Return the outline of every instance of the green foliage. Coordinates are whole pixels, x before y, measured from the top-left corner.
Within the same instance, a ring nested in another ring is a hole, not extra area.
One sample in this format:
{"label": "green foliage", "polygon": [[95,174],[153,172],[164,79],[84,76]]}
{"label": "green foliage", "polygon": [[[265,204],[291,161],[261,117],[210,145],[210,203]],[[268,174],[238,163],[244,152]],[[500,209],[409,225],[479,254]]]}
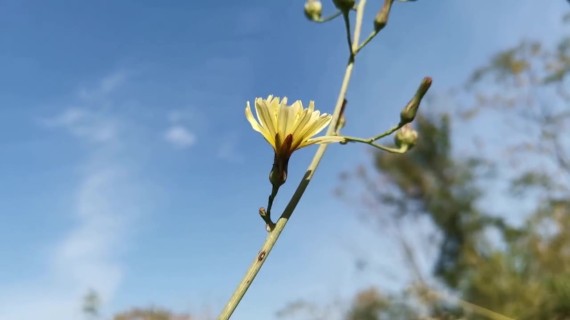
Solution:
{"label": "green foliage", "polygon": [[[427,214],[442,237],[433,274],[450,288],[460,293],[463,300],[518,319],[566,319],[570,317],[570,232],[570,197],[544,199],[522,227],[507,226],[505,222],[475,205],[483,191],[477,185],[476,173],[484,163],[479,159],[461,159],[452,155],[451,151],[449,118],[445,115],[437,119],[420,118],[417,124],[421,139],[416,150],[403,157],[381,153],[375,155],[375,164],[379,171],[390,183],[391,189],[373,190],[381,200],[390,199],[383,207],[393,207],[399,215]],[[349,319],[379,319],[380,310],[391,309],[391,301],[366,291],[363,296],[356,299]],[[513,184],[522,191],[539,188],[549,189],[553,178],[536,172],[530,172],[514,179]],[[504,240],[501,246],[492,245],[485,232],[491,229],[499,231]],[[432,306],[432,315],[441,314],[441,305],[435,302]],[[463,315],[469,319],[486,319],[478,315],[467,312]]]}
{"label": "green foliage", "polygon": [[554,183],[549,175],[542,172],[531,171],[527,171],[522,173],[512,180],[511,185],[511,190],[514,194],[519,196],[523,194],[530,189],[534,188],[543,189],[550,189],[554,187]]}
{"label": "green foliage", "polygon": [[345,320],[401,320],[414,319],[418,317],[411,307],[403,303],[396,297],[385,296],[380,294],[375,288],[369,288],[358,293],[354,300],[351,308],[347,314]]}
{"label": "green foliage", "polygon": [[482,305],[497,312],[510,315],[519,319],[566,319],[570,316],[569,301],[570,269],[570,235],[566,231],[570,226],[570,201],[560,202],[556,201],[544,205],[534,214],[530,218],[525,226],[520,229],[520,235],[509,241],[506,250],[497,250],[487,259],[478,259],[468,279],[469,284],[463,291],[464,297],[471,302]]}
{"label": "green foliage", "polygon": [[450,127],[450,119],[446,114],[437,119],[417,118],[417,128],[420,138],[416,149],[403,156],[381,153],[375,154],[375,166],[397,191],[388,194],[383,190],[374,190],[383,197],[390,197],[396,211],[401,215],[414,213],[428,215],[441,232],[443,239],[440,244],[439,255],[435,267],[435,274],[452,287],[456,287],[469,267],[471,259],[481,245],[479,240],[485,227],[491,225],[502,225],[501,220],[488,217],[482,214],[475,205],[482,193],[475,184],[475,171],[484,167],[484,161],[475,158],[465,159],[454,159],[451,152]]}

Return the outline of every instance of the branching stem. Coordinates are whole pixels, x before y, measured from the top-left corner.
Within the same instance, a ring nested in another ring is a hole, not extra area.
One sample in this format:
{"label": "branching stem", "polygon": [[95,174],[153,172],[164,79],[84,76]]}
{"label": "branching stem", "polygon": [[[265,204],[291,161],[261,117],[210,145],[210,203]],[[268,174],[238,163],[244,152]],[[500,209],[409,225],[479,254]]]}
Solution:
{"label": "branching stem", "polygon": [[402,145],[402,146],[398,148],[394,148],[385,146],[375,143],[375,140],[372,138],[368,138],[368,139],[349,136],[342,136],[344,137],[346,142],[357,142],[366,144],[381,150],[386,151],[392,153],[402,154],[407,152],[409,148],[407,145]]}
{"label": "branching stem", "polygon": [[317,23],[323,23],[328,22],[336,18],[342,14],[340,11],[339,11],[334,14],[330,16],[323,18],[318,19],[320,20],[311,20]]}
{"label": "branching stem", "polygon": [[[305,174],[289,202],[272,230],[268,232],[267,236],[262,246],[248,270],[219,316],[218,320],[228,320],[233,313],[263,265],[285,227],[311,180],[329,144],[321,144],[318,148]],[[367,0],[360,0],[356,9],[357,13],[355,24],[354,36],[351,40],[350,33],[350,27],[347,25],[347,38],[349,42],[351,54],[345,70],[341,86],[333,113],[331,122],[327,130],[327,135],[334,134],[339,122],[341,110],[345,99],[352,74],[354,65],[354,55],[355,47],[359,40],[365,4]],[[345,22],[348,22],[348,17],[345,17]]]}

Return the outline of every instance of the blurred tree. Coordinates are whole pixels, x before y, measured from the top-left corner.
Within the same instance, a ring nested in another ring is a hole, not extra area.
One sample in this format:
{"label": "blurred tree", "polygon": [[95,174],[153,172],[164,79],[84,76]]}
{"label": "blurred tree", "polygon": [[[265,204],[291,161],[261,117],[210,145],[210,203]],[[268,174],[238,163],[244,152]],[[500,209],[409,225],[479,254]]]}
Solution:
{"label": "blurred tree", "polygon": [[[488,65],[476,70],[464,90],[458,93],[458,101],[468,101],[470,106],[462,108],[452,116],[446,114],[419,117],[415,123],[420,138],[414,150],[403,156],[384,153],[374,153],[373,170],[360,169],[352,176],[363,186],[369,215],[375,219],[385,219],[388,210],[393,221],[414,221],[410,217],[427,216],[437,235],[437,255],[434,262],[432,282],[458,294],[458,299],[450,299],[443,303],[441,298],[423,300],[428,304],[431,316],[440,319],[445,315],[470,319],[508,319],[500,314],[517,319],[570,319],[570,232],[570,149],[570,79],[570,37],[563,37],[553,48],[539,42],[524,42],[493,57]],[[380,312],[394,304],[380,295],[364,292],[356,297],[347,319],[354,320],[383,319]],[[486,157],[480,145],[474,145],[474,154],[459,156],[453,146],[468,141],[461,129],[470,123],[489,128],[495,136],[492,140],[482,132],[481,137],[494,148]],[[501,201],[510,204],[497,216],[495,203],[489,203],[489,193],[497,193],[499,183],[509,180],[511,193],[502,195]],[[423,276],[416,270],[418,296],[427,297],[432,290]],[[413,265],[414,256],[426,248],[414,248],[404,254]],[[525,223],[516,224],[504,218],[526,214]],[[495,127],[496,123],[507,128],[507,136],[497,136],[501,131]],[[521,203],[530,204],[525,213]]]}
{"label": "blurred tree", "polygon": [[301,319],[320,320],[324,320],[329,319],[334,316],[334,314],[339,312],[339,310],[335,310],[334,306],[320,306],[314,303],[308,301],[302,300],[297,300],[287,304],[276,313],[277,318],[282,319]]}
{"label": "blurred tree", "polygon": [[125,312],[121,312],[114,316],[112,320],[192,320],[193,318],[189,315],[185,315],[181,314],[177,315],[165,309],[150,307],[152,308],[134,308]]}
{"label": "blurred tree", "polygon": [[90,289],[83,299],[82,311],[85,315],[87,319],[97,319],[100,314],[100,309],[101,303],[100,298],[96,291]]}
{"label": "blurred tree", "polygon": [[412,307],[405,303],[398,297],[382,295],[376,288],[369,288],[359,292],[354,299],[353,303],[346,316],[346,320],[400,320],[418,319],[418,314],[413,309]]}
{"label": "blurred tree", "polygon": [[[119,312],[111,318],[114,320],[189,320],[196,319],[187,314],[176,314],[163,308],[148,307],[150,308],[135,308],[125,311]],[[99,295],[96,291],[91,289],[84,297],[83,300],[82,310],[87,319],[99,319],[103,318],[106,319],[108,318],[101,315],[101,300]]]}

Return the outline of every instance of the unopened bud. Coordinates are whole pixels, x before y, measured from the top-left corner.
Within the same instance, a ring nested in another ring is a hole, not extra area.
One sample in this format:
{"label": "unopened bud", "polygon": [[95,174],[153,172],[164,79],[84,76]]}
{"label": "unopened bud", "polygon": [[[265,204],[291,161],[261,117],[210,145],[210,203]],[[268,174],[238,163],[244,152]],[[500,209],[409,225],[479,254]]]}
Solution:
{"label": "unopened bud", "polygon": [[283,168],[278,168],[274,166],[270,172],[269,176],[269,180],[272,185],[276,187],[279,187],[285,183],[287,178],[287,171],[282,169]]}
{"label": "unopened bud", "polygon": [[320,20],[322,12],[322,3],[318,0],[307,0],[304,7],[304,11],[306,16],[309,20],[316,21]]}
{"label": "unopened bud", "polygon": [[421,102],[425,94],[426,94],[432,83],[432,79],[429,77],[425,77],[422,81],[416,92],[414,96],[408,103],[402,111],[400,115],[401,120],[400,121],[401,124],[405,124],[409,123],[413,121],[416,115],[419,108]]}
{"label": "unopened bud", "polygon": [[285,183],[287,179],[289,156],[278,155],[276,152],[274,159],[274,162],[271,170],[269,174],[269,180],[271,184],[275,187],[279,187]]}
{"label": "unopened bud", "polygon": [[333,0],[334,5],[341,11],[344,13],[348,12],[349,11],[353,8],[355,4],[355,0]]}
{"label": "unopened bud", "polygon": [[405,147],[407,147],[408,150],[412,148],[416,143],[418,138],[418,134],[409,124],[404,126],[396,133],[395,138],[395,143],[398,148]]}
{"label": "unopened bud", "polygon": [[386,26],[390,12],[392,4],[394,0],[384,0],[384,4],[380,10],[377,14],[374,21],[374,28],[376,32],[378,32]]}

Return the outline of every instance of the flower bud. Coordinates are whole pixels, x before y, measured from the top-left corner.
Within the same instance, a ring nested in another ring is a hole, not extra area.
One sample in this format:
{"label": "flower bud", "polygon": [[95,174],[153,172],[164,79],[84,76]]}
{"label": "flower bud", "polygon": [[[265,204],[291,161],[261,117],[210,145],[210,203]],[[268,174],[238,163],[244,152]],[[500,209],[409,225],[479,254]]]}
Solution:
{"label": "flower bud", "polygon": [[349,11],[353,8],[355,4],[355,0],[333,0],[334,5],[340,10],[344,13],[345,13]]}
{"label": "flower bud", "polygon": [[277,188],[284,184],[286,182],[288,169],[289,155],[275,153],[273,165],[269,175],[269,180],[272,185]]}
{"label": "flower bud", "polygon": [[285,183],[287,178],[287,171],[281,168],[274,166],[270,172],[269,176],[269,180],[272,185],[276,187],[279,187]]}
{"label": "flower bud", "polygon": [[322,3],[318,0],[307,0],[304,7],[304,11],[306,16],[309,20],[316,21],[320,20],[322,12]]}
{"label": "flower bud", "polygon": [[401,124],[405,124],[409,123],[413,121],[416,115],[419,108],[421,102],[425,94],[426,94],[432,83],[432,79],[429,77],[425,77],[422,81],[416,92],[414,96],[408,103],[402,111],[400,115],[401,120],[400,121]]}
{"label": "flower bud", "polygon": [[396,133],[395,138],[395,143],[398,148],[407,147],[408,151],[410,149],[416,144],[418,136],[418,134],[409,124],[404,126]]}
{"label": "flower bud", "polygon": [[376,32],[378,32],[383,29],[386,25],[388,21],[388,17],[390,13],[391,7],[394,0],[384,0],[384,4],[380,10],[377,14],[374,21],[374,28]]}

